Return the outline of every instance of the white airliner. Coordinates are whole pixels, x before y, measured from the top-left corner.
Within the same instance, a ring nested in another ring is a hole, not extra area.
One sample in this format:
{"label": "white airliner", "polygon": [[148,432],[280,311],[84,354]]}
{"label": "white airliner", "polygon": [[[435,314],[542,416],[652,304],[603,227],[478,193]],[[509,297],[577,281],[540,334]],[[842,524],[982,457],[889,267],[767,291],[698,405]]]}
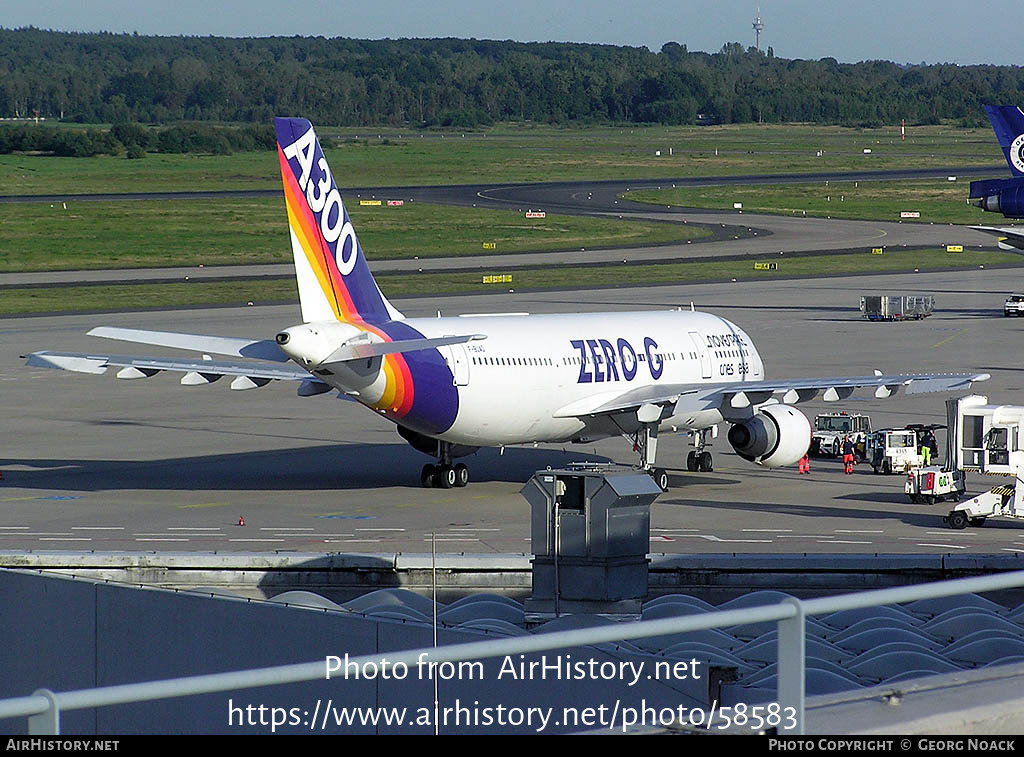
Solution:
{"label": "white airliner", "polygon": [[[543,315],[514,314],[406,319],[386,300],[373,279],[312,126],[305,119],[278,119],[275,124],[303,323],[280,330],[274,339],[253,340],[103,327],[90,330],[90,335],[192,351],[200,356],[189,360],[85,353],[35,352],[28,364],[92,373],[120,366],[119,378],[144,378],[165,370],[184,373],[180,383],[195,387],[232,375],[231,389],[250,389],[275,380],[298,380],[300,397],[338,390],[391,420],[408,443],[439,461],[424,466],[420,479],[424,486],[466,486],[469,469],[451,460],[482,447],[544,442],[583,442],[621,434],[633,443],[641,464],[665,490],[668,475],[655,465],[659,432],[691,431],[696,448],[687,458],[688,470],[712,470],[712,459],[704,444],[721,421],[731,423],[728,440],[742,458],[774,468],[795,463],[807,451],[812,434],[806,417],[791,405],[822,395],[827,402],[848,397],[858,387],[872,387],[876,397],[889,397],[902,387],[909,393],[965,389],[988,374],[918,374],[767,380],[763,360],[748,335],[738,326],[713,314],[685,311]],[[212,360],[210,353],[236,359]]]}

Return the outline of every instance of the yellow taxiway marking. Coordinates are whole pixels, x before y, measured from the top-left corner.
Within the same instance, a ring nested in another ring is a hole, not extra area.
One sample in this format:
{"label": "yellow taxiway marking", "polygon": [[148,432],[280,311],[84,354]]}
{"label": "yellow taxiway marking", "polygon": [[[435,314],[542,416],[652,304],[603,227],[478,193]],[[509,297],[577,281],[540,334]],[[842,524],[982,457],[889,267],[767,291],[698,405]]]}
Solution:
{"label": "yellow taxiway marking", "polygon": [[212,503],[202,503],[178,506],[178,509],[195,509],[210,508],[230,506],[230,503],[218,502]]}
{"label": "yellow taxiway marking", "polygon": [[935,349],[944,345],[955,338],[969,331],[969,327],[962,330],[939,342],[931,346]]}

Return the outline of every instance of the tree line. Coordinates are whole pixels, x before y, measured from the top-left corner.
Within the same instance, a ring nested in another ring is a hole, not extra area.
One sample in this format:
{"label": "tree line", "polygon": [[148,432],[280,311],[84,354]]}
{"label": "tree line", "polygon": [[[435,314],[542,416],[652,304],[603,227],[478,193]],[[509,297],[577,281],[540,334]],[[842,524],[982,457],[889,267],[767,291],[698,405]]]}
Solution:
{"label": "tree line", "polygon": [[361,40],[294,37],[255,38],[167,37],[0,28],[0,116],[60,118],[87,123],[226,121],[269,124],[275,115],[304,116],[318,123],[336,125],[481,126],[501,121],[564,123],[671,123],[809,122],[871,126],[900,121],[923,124],[950,118],[964,125],[984,125],[983,103],[1018,103],[1024,90],[1024,68],[1012,66],[904,65],[879,60],[844,65],[831,58],[816,60],[785,59],[731,42],[715,53],[689,51],[685,45],[670,41],[656,53],[642,47],[585,44],[446,39]]}
{"label": "tree line", "polygon": [[109,130],[96,128],[82,129],[60,128],[48,125],[10,124],[0,126],[0,154],[19,152],[36,152],[68,157],[91,157],[102,154],[118,155],[123,153],[129,158],[143,158],[147,152],[229,154],[240,152],[276,149],[276,139],[273,127],[269,125],[235,126],[216,126],[204,124],[190,124],[151,128],[135,123],[123,122],[114,124]]}

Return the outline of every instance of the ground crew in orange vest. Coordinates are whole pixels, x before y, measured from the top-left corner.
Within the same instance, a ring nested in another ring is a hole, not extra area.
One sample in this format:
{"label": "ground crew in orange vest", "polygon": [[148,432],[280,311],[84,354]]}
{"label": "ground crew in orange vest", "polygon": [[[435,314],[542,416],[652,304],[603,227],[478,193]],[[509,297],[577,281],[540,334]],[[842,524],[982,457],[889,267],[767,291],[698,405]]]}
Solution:
{"label": "ground crew in orange vest", "polygon": [[852,474],[854,463],[854,453],[855,449],[854,444],[847,435],[844,439],[842,450],[843,451],[844,473],[847,474]]}
{"label": "ground crew in orange vest", "polygon": [[809,456],[811,443],[813,443],[813,432],[812,432],[808,448],[805,452],[803,456],[799,461],[799,474],[810,474]]}

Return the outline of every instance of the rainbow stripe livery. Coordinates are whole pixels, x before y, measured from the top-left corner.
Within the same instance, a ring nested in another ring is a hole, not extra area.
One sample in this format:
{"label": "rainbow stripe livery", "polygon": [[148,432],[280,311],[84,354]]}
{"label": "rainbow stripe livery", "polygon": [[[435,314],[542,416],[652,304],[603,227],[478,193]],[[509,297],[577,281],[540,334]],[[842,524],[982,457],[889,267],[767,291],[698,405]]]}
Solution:
{"label": "rainbow stripe livery", "polygon": [[276,118],[275,122],[280,162],[303,318],[305,322],[335,319],[342,321],[376,323],[403,318],[387,301],[373,279],[335,181],[310,122],[304,119]]}
{"label": "rainbow stripe livery", "polygon": [[[312,125],[306,119],[277,118],[274,123],[303,322],[327,328],[331,322],[347,324],[357,340],[361,331],[371,341],[420,340],[424,336],[404,322],[404,316],[387,301],[372,276],[356,234]],[[458,397],[449,367],[436,349],[384,354],[373,381],[358,392],[359,400],[393,420],[422,433],[437,434],[451,427],[457,413]],[[417,388],[430,389],[424,396],[418,396]]]}

